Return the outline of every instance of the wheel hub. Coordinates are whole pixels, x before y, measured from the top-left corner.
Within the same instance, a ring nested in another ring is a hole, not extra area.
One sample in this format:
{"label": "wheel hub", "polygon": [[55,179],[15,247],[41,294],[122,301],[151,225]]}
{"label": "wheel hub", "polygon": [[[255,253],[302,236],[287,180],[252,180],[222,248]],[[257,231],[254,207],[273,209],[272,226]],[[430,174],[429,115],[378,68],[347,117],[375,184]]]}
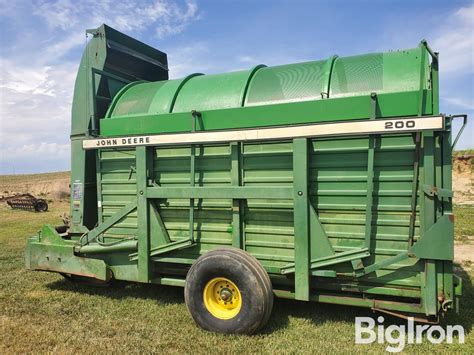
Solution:
{"label": "wheel hub", "polygon": [[229,279],[222,277],[218,277],[209,281],[204,288],[203,297],[206,309],[215,317],[221,319],[230,319],[236,316],[240,311],[242,304],[242,300],[240,291],[236,285]]}
{"label": "wheel hub", "polygon": [[231,301],[233,297],[233,294],[231,290],[227,288],[223,288],[220,293],[220,298],[225,302]]}

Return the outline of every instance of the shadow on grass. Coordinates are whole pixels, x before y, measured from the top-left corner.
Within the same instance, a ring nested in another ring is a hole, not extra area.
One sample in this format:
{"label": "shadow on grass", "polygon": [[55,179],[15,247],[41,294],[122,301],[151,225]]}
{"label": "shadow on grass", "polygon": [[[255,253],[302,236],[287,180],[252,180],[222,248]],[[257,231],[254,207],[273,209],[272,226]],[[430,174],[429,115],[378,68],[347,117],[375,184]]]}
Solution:
{"label": "shadow on grass", "polygon": [[[273,312],[268,324],[262,333],[271,333],[287,327],[289,322],[289,317],[306,319],[317,325],[322,325],[326,323],[334,323],[355,324],[355,317],[370,317],[375,318],[383,315],[385,327],[392,324],[399,325],[406,325],[406,320],[379,312],[374,312],[370,309],[350,306],[327,304],[308,302],[280,299],[275,299]],[[474,315],[474,289],[470,275],[465,269],[458,265],[456,267],[456,274],[462,278],[463,284],[463,294],[460,299],[459,314],[457,314],[452,310],[446,313],[446,316],[440,318],[440,325],[444,327],[448,325],[462,325],[465,331],[465,335],[469,334],[472,330]]]}
{"label": "shadow on grass", "polygon": [[[472,283],[472,279],[469,273],[465,268],[460,265],[455,264],[455,274],[462,278],[462,296],[460,297],[459,314],[457,314],[454,312],[448,312],[445,318],[440,320],[442,325],[446,325],[451,324],[451,325],[458,324],[462,325],[464,327],[466,334],[470,333],[472,329],[474,318],[474,287]],[[472,276],[472,270],[471,273]]]}
{"label": "shadow on grass", "polygon": [[100,286],[90,285],[82,283],[78,283],[64,279],[47,284],[48,289],[82,293],[84,294],[110,298],[115,299],[127,299],[132,298],[148,300],[154,300],[161,304],[179,304],[184,302],[184,298],[183,289],[179,287],[166,286],[151,284],[146,284],[118,281],[114,281],[110,286]]}
{"label": "shadow on grass", "polygon": [[[326,304],[311,302],[307,302],[275,298],[272,315],[267,325],[259,334],[270,334],[288,328],[290,318],[300,318],[308,320],[320,327],[326,323],[339,323],[353,325],[356,317],[370,317],[375,318],[381,315],[385,319],[384,323],[385,327],[391,324],[406,325],[406,320],[381,313],[374,313],[371,309],[350,306]],[[144,284],[115,281],[110,287],[100,287],[71,282],[64,279],[48,284],[47,287],[54,290],[77,292],[116,299],[126,299],[130,298],[155,300],[160,304],[180,304],[184,303],[183,289],[179,287]],[[459,324],[464,327],[466,336],[471,332],[474,315],[474,289],[468,272],[462,266],[456,265],[456,274],[463,279],[463,293],[460,304],[460,311],[459,315],[452,311],[448,312],[446,317],[439,319],[442,326]]]}

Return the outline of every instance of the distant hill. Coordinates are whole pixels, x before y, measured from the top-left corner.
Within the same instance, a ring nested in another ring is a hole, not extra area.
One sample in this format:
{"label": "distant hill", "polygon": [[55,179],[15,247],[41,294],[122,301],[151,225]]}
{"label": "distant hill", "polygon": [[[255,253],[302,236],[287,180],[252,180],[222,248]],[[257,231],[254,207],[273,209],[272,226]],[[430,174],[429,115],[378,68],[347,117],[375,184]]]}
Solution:
{"label": "distant hill", "polygon": [[[32,174],[24,175],[0,175],[0,196],[5,196],[17,193],[30,193],[38,197],[45,197],[52,200],[65,200],[69,199],[70,172],[57,172],[53,173]],[[453,154],[453,179],[454,201],[457,204],[474,205],[473,176],[473,166],[474,150],[466,150],[462,151],[458,151]]]}
{"label": "distant hill", "polygon": [[70,172],[54,172],[52,173],[31,174],[19,175],[0,175],[0,196],[4,196],[13,195],[19,193],[30,193],[37,197],[41,197],[53,200],[68,200],[70,191],[69,185],[70,183]]}

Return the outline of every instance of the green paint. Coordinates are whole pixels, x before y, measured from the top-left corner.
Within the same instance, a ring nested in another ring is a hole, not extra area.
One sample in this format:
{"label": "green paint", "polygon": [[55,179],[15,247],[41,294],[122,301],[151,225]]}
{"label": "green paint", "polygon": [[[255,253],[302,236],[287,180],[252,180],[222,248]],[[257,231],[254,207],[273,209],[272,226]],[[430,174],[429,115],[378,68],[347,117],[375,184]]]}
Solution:
{"label": "green paint", "polygon": [[454,258],[454,247],[453,230],[454,226],[452,220],[452,215],[445,214],[433,225],[429,228],[419,240],[413,246],[410,251],[419,258],[424,259],[431,259],[452,261]]}
{"label": "green paint", "polygon": [[[232,233],[232,245],[237,248],[245,250],[243,243],[242,226],[242,199],[233,199],[232,202],[232,225],[230,229]],[[241,170],[241,147],[240,143],[231,143],[230,147],[231,151],[231,180],[233,186],[241,186]]]}
{"label": "green paint", "polygon": [[[27,268],[88,275],[103,280],[113,277],[121,280],[183,286],[186,269],[202,254],[221,246],[234,246],[245,250],[257,258],[269,273],[278,296],[321,302],[352,305],[435,316],[439,314],[438,295],[445,300],[448,308],[453,308],[461,287],[452,270],[453,225],[448,216],[452,213],[451,183],[451,118],[447,118],[444,132],[423,132],[418,152],[412,133],[330,137],[326,138],[211,144],[83,150],[81,141],[93,135],[104,137],[281,126],[297,124],[423,116],[439,114],[438,58],[424,41],[414,49],[347,57],[332,56],[325,60],[270,67],[261,66],[238,72],[212,75],[192,74],[183,79],[167,80],[167,55],[105,26],[95,29],[82,58],[76,82],[72,116],[71,228],[70,239],[63,239],[49,226],[27,242]],[[415,156],[420,158],[419,174]]]}
{"label": "green paint", "polygon": [[295,277],[295,298],[299,300],[309,300],[309,280],[310,258],[309,218],[308,177],[308,140],[299,138],[293,140],[293,180],[294,222],[294,253],[295,265],[294,269]]}
{"label": "green paint", "polygon": [[311,243],[310,241],[311,255],[311,259],[318,259],[334,255],[334,251],[324,230],[313,206],[310,206],[310,215],[309,217],[310,221]]}
{"label": "green paint", "polygon": [[137,218],[138,254],[138,281],[144,282],[148,282],[151,276],[150,251],[150,245],[149,214],[149,202],[147,199],[147,182],[153,168],[149,166],[152,161],[149,157],[150,148],[144,147],[136,147],[136,168],[137,172],[136,176],[137,198]]}
{"label": "green paint", "polygon": [[62,239],[52,226],[46,225],[41,228],[40,237],[32,237],[28,239],[25,259],[27,268],[33,270],[50,271],[62,273],[73,274],[90,277],[101,280],[109,280],[111,276],[110,271],[103,260],[84,257],[79,257],[74,254],[74,242]]}

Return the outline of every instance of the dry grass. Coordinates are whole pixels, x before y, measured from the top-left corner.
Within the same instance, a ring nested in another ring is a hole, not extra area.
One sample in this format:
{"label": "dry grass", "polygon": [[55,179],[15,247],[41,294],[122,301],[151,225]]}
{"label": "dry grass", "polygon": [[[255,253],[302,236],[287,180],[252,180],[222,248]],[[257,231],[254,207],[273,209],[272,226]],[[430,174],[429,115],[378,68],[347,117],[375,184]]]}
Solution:
{"label": "dry grass", "polygon": [[12,185],[23,184],[26,182],[30,182],[35,183],[41,181],[48,181],[60,179],[65,178],[69,179],[70,175],[70,171],[65,171],[63,172],[56,172],[35,174],[5,175],[0,175],[0,186],[7,185]]}

